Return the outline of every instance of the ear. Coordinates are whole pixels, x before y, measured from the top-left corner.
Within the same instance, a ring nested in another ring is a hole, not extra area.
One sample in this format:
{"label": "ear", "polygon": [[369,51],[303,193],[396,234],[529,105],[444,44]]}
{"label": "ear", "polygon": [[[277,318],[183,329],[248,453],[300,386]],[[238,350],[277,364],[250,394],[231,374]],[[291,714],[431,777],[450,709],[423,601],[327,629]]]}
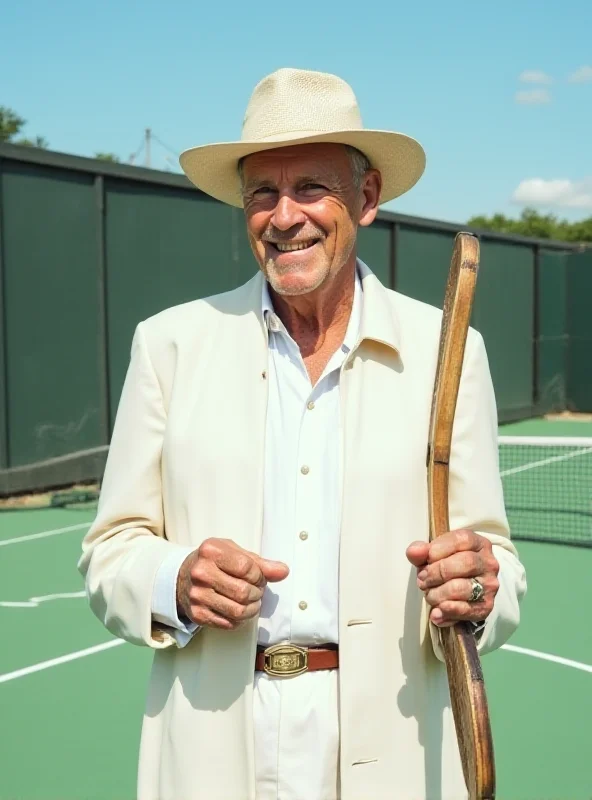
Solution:
{"label": "ear", "polygon": [[377,216],[382,185],[382,180],[380,172],[375,169],[371,169],[365,174],[362,190],[363,203],[360,213],[359,225],[363,227],[369,226],[373,222]]}

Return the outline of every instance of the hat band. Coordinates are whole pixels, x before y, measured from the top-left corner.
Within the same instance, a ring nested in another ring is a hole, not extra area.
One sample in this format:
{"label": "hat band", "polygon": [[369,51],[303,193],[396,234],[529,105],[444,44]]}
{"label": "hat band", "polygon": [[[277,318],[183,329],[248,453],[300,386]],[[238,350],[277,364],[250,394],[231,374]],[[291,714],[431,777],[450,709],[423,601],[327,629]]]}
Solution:
{"label": "hat band", "polygon": [[285,140],[330,134],[335,134],[337,135],[363,129],[351,126],[353,127],[346,129],[309,130],[293,130],[276,133],[265,136],[253,138],[246,136],[241,137],[241,141],[253,143],[260,143],[273,142]]}

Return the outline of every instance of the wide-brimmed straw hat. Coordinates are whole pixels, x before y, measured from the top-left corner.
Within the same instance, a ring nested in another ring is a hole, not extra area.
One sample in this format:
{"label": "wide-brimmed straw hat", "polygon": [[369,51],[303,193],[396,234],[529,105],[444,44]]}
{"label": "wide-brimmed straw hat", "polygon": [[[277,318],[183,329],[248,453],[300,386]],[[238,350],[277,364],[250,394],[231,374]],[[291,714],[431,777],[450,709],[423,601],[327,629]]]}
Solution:
{"label": "wide-brimmed straw hat", "polygon": [[189,149],[181,154],[180,163],[188,178],[202,191],[232,206],[243,207],[238,162],[242,157],[261,151],[293,145],[317,142],[340,143],[353,146],[366,155],[372,166],[380,171],[382,176],[381,203],[387,202],[412,188],[422,175],[425,167],[425,153],[418,141],[401,133],[363,128],[359,107],[352,89],[345,81],[334,75],[311,71],[285,68],[272,73],[257,84],[247,106],[240,141],[210,144]]}

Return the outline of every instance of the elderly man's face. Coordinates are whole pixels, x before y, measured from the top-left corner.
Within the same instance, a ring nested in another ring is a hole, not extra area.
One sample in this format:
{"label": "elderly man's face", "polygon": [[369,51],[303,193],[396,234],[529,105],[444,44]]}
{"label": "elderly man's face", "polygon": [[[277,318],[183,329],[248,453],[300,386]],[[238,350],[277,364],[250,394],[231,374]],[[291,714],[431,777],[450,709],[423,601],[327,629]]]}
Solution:
{"label": "elderly man's face", "polygon": [[345,147],[339,144],[316,143],[281,148],[249,155],[243,163],[243,198],[250,244],[263,272],[276,292],[286,296],[307,294],[319,288],[338,273],[353,253],[358,224],[369,224],[375,218],[380,190],[380,176],[374,169],[360,189],[354,185],[351,161]]}

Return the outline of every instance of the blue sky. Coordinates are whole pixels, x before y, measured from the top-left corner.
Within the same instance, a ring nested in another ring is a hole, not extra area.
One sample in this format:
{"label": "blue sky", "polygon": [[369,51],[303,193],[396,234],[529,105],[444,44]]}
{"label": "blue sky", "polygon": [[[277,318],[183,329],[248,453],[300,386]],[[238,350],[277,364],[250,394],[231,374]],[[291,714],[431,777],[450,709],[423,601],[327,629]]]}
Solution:
{"label": "blue sky", "polygon": [[[0,104],[10,106],[28,121],[26,134],[46,136],[52,149],[83,155],[112,150],[125,160],[139,148],[146,127],[176,153],[196,144],[239,138],[244,109],[255,83],[274,69],[287,66],[334,72],[348,81],[356,92],[366,127],[403,131],[421,141],[427,153],[427,173],[412,191],[386,207],[405,213],[462,223],[473,214],[499,211],[516,216],[525,202],[539,202],[541,208],[575,220],[592,214],[592,4],[591,0],[467,2],[375,2],[357,4],[327,0],[273,3],[130,0],[52,0],[22,0],[4,5],[0,19]],[[175,158],[155,141],[152,153],[153,167],[174,170]]]}

